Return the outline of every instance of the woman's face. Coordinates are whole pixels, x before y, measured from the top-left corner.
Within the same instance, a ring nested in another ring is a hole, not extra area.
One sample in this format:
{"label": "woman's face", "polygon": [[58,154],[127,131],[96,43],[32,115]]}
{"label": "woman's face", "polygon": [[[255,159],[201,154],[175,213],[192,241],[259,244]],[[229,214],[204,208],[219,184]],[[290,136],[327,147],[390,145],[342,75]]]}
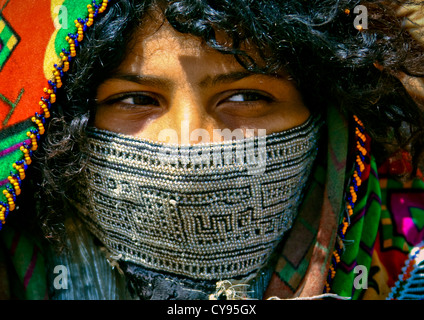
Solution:
{"label": "woman's face", "polygon": [[292,128],[305,122],[310,114],[293,82],[283,73],[276,76],[249,73],[238,63],[232,55],[225,55],[203,45],[200,40],[193,36],[180,34],[167,23],[161,25],[157,22],[146,20],[135,36],[132,49],[116,72],[99,86],[97,93],[98,107],[93,124],[98,128],[142,138],[158,141],[162,130],[174,130],[179,138],[178,143],[212,142],[199,139],[184,140],[183,132],[203,129],[213,138],[213,129],[242,129],[247,137],[246,129],[265,129],[267,134]]}

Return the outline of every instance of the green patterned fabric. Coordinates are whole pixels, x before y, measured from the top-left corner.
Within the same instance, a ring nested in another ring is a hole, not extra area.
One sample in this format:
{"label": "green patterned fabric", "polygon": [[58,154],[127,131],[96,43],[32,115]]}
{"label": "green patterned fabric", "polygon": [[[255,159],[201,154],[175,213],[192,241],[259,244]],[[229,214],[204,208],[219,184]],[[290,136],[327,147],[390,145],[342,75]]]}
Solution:
{"label": "green patterned fabric", "polygon": [[345,250],[341,258],[332,286],[332,290],[336,293],[342,296],[352,297],[353,299],[357,299],[361,296],[362,286],[356,291],[354,287],[354,279],[359,274],[354,272],[356,265],[364,266],[366,270],[370,270],[373,249],[378,229],[381,212],[381,195],[377,172],[377,167],[373,156],[371,159],[371,171],[366,184],[361,186],[363,196],[359,198],[354,208],[354,212],[351,218],[351,223],[345,237]]}
{"label": "green patterned fabric", "polygon": [[39,240],[21,230],[16,229],[11,225],[7,225],[1,232],[1,238],[3,243],[4,253],[10,259],[11,267],[8,271],[11,298],[15,299],[36,300],[47,299],[47,288],[43,250]]}
{"label": "green patterned fabric", "polygon": [[326,128],[320,141],[319,154],[316,161],[316,167],[312,175],[308,191],[305,195],[302,206],[294,224],[280,250],[275,272],[265,295],[267,297],[277,296],[281,298],[289,298],[294,296],[303,295],[307,296],[321,294],[327,275],[335,240],[337,228],[342,216],[345,203],[344,196],[346,179],[346,163],[348,151],[348,125],[344,116],[335,107],[330,105],[327,110],[326,121]]}
{"label": "green patterned fabric", "polygon": [[[79,18],[84,19],[87,15],[87,5],[92,4],[92,0],[65,0],[61,6],[61,10],[67,10],[64,12],[59,12],[59,16],[66,17],[67,26],[60,29],[57,34],[55,40],[55,49],[57,56],[61,53],[63,48],[67,48],[70,46],[66,40],[68,33],[75,33],[77,30],[74,21]],[[59,20],[59,23],[64,23],[64,21]]]}
{"label": "green patterned fabric", "polygon": [[[390,159],[378,169],[374,156],[370,156],[370,137],[366,145],[368,153],[365,159],[365,169],[361,177],[362,183],[357,192],[358,198],[353,209],[348,229],[343,239],[336,235],[337,227],[341,228],[342,218],[347,215],[347,194],[353,172],[347,159],[347,138],[348,126],[343,116],[331,107],[327,119],[328,137],[326,154],[320,153],[316,169],[312,177],[311,186],[305,197],[301,211],[280,252],[274,275],[266,293],[266,297],[290,298],[294,296],[308,297],[325,292],[323,284],[326,279],[330,284],[332,294],[353,299],[385,299],[401,273],[409,251],[424,239],[424,181],[422,176],[402,182],[388,172],[398,165]],[[338,263],[332,253],[339,242],[344,243]],[[335,268],[335,275],[332,279],[329,270],[329,259]],[[337,225],[330,225],[334,221],[326,216],[336,219]],[[354,135],[350,127],[350,142]],[[331,232],[327,224],[334,227]],[[349,150],[349,155],[355,154]]]}
{"label": "green patterned fabric", "polygon": [[[25,143],[29,143],[29,139],[27,136],[27,127],[23,124],[4,130],[3,133],[4,135],[0,142],[0,157],[2,162],[10,164],[22,159],[22,153],[19,148]],[[0,166],[0,177],[7,177],[11,172],[16,175],[17,171],[11,166]],[[1,192],[6,188],[6,184],[2,183],[0,186],[0,193],[2,196],[0,199],[4,201],[6,200]]]}

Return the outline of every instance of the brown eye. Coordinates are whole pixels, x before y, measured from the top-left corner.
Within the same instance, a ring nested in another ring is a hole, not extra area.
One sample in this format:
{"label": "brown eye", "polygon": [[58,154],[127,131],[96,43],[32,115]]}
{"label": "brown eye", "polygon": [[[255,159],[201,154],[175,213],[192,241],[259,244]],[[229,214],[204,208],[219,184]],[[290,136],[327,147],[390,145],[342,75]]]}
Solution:
{"label": "brown eye", "polygon": [[276,99],[266,92],[250,89],[246,90],[237,90],[226,92],[224,96],[219,101],[216,106],[216,110],[223,115],[229,116],[249,118],[255,118],[262,117],[270,112],[275,105]]}
{"label": "brown eye", "polygon": [[134,93],[124,93],[126,94],[121,94],[110,98],[102,103],[109,105],[118,105],[122,107],[130,108],[140,106],[161,106],[158,98],[148,94]]}
{"label": "brown eye", "polygon": [[247,102],[264,101],[269,102],[273,100],[269,97],[263,94],[253,91],[247,91],[245,92],[239,92],[228,97],[224,102]]}
{"label": "brown eye", "polygon": [[146,95],[136,94],[138,95],[133,95],[124,97],[120,99],[120,102],[124,104],[134,105],[143,106],[149,105],[150,106],[159,106],[159,101],[153,97]]}

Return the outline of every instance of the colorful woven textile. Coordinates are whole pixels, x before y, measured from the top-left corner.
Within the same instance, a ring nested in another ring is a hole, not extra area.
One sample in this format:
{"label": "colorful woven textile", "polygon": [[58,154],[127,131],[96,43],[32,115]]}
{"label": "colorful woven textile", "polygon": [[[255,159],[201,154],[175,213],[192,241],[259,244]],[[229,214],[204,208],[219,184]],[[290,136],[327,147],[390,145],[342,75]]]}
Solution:
{"label": "colorful woven textile", "polygon": [[[0,4],[0,215],[14,214],[9,197],[15,200],[19,193],[11,182],[25,179],[25,171],[31,161],[27,159],[35,149],[41,132],[40,125],[31,119],[38,113],[42,114],[41,101],[49,105],[53,103],[52,94],[57,87],[53,70],[60,66],[63,59],[60,55],[62,51],[69,52],[70,45],[66,38],[69,33],[77,33],[77,27],[74,21],[79,18],[88,19],[90,14],[87,5],[91,4],[94,9],[100,8],[102,3],[98,6],[87,0],[53,0],[49,1],[29,0],[22,1],[14,0],[2,0]],[[0,298],[43,299],[47,297],[43,252],[41,245],[29,234],[22,230],[8,226],[1,230],[2,245],[0,249]],[[34,27],[35,20],[37,24],[36,33]],[[0,229],[4,225],[0,223]]]}
{"label": "colorful woven textile", "polygon": [[[390,291],[396,289],[395,284],[398,280],[410,251],[424,239],[423,231],[424,221],[424,181],[419,178],[404,182],[400,182],[388,175],[387,168],[393,168],[393,157],[377,171],[375,160],[371,157],[368,165],[369,169],[361,186],[354,212],[350,219],[350,225],[343,241],[344,249],[336,268],[335,276],[332,280],[331,292],[343,297],[349,297],[353,299],[386,299]],[[313,184],[308,194],[299,217],[281,251],[275,274],[267,292],[267,297],[276,296],[280,298],[301,297],[310,297],[321,293],[323,278],[328,276],[328,260],[336,258],[331,256],[332,247],[322,240],[333,236],[332,241],[342,241],[334,238],[334,232],[323,228],[323,223],[329,223],[333,228],[335,215],[326,199],[333,197],[325,191],[332,182],[322,162],[315,172]],[[328,160],[330,164],[327,168],[333,171],[337,166],[329,144]],[[344,161],[338,161],[340,172],[344,171]],[[317,208],[322,204],[321,215]],[[399,174],[401,171],[391,173]]]}
{"label": "colorful woven textile", "polygon": [[[62,66],[63,57],[59,55],[63,52],[69,53],[71,44],[65,39],[69,33],[76,33],[78,29],[74,21],[79,18],[86,19],[89,14],[87,7],[93,1],[83,0],[65,0],[43,1],[29,0],[23,1],[8,0],[0,2],[0,204],[8,204],[7,196],[3,192],[9,188],[13,189],[9,176],[18,181],[26,176],[18,170],[25,170],[31,161],[21,162],[31,157],[31,153],[37,148],[37,142],[44,130],[40,129],[48,116],[44,112],[42,104],[48,107],[55,102],[52,95],[59,85],[56,73],[63,74]],[[35,32],[31,23],[34,12],[37,12],[37,32]],[[15,192],[10,192],[13,198]],[[9,214],[8,210],[2,214]]]}
{"label": "colorful woven textile", "polygon": [[[398,181],[393,176],[409,171],[407,154],[397,154],[378,168],[373,157],[369,138],[363,147],[367,152],[363,160],[364,166],[361,177],[361,185],[357,186],[356,199],[351,215],[347,208],[349,189],[353,182],[355,145],[351,143],[356,135],[351,115],[342,115],[334,107],[329,107],[327,117],[327,138],[322,144],[314,173],[300,213],[292,229],[282,242],[274,274],[264,297],[292,298],[316,296],[326,291],[325,283],[329,283],[330,293],[354,299],[420,298],[418,275],[422,273],[422,242],[424,238],[424,180],[418,177],[410,181]],[[52,74],[53,67],[59,73],[64,71],[56,68],[64,61],[61,52],[70,53],[72,47],[66,39],[68,33],[75,34],[78,28],[73,21],[79,18],[88,19],[90,14],[87,5],[94,2],[87,0],[53,0],[49,1],[29,0],[2,0],[0,7],[0,207],[7,208],[1,215],[14,214],[10,207],[19,192],[14,184],[24,178],[26,166],[30,164],[32,147],[36,146],[43,123],[30,120],[37,113],[43,113],[43,104],[54,107],[52,100],[58,83],[56,75]],[[6,223],[0,232],[0,299],[46,299],[48,285],[44,265],[43,248],[39,240],[16,227]],[[340,231],[344,226],[343,218],[349,219],[349,226],[341,238]],[[37,33],[31,24],[33,12],[37,12]],[[97,1],[96,10],[108,1]]]}

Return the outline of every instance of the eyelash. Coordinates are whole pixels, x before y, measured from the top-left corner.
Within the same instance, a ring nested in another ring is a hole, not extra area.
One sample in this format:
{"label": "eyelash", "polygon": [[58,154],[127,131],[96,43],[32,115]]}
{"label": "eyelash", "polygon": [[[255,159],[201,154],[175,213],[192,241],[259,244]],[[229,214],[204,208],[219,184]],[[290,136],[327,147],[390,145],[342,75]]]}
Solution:
{"label": "eyelash", "polygon": [[[105,102],[105,104],[112,105],[117,103],[121,105],[126,107],[130,106],[143,105],[148,105],[159,106],[159,99],[156,97],[150,94],[144,94],[137,92],[132,92],[134,93],[126,93],[118,95],[109,99]],[[129,99],[133,98],[132,99],[136,98],[149,99],[150,101],[155,103],[142,103],[144,104],[136,103],[128,103],[124,102],[124,100]]]}
{"label": "eyelash", "polygon": [[[160,103],[158,98],[149,94],[145,94],[138,92],[131,92],[129,93],[125,93],[111,98],[103,103],[110,105],[114,104],[119,103],[121,107],[132,108],[132,106],[140,105],[144,106],[148,105],[159,106]],[[219,105],[223,103],[233,103],[240,104],[238,103],[249,104],[255,104],[259,101],[264,101],[267,103],[274,101],[270,96],[254,90],[241,90],[232,93],[225,98],[221,100],[218,104]],[[127,103],[122,101],[133,98],[132,99],[136,98],[149,99],[148,101],[154,103],[142,103],[144,104],[137,103]],[[230,99],[237,96],[250,96],[250,98],[243,101],[231,101]],[[252,100],[252,96],[254,97]]]}
{"label": "eyelash", "polygon": [[[247,104],[255,103],[259,101],[264,101],[268,103],[273,101],[273,98],[263,93],[253,90],[242,90],[234,93],[229,96],[221,102],[220,103],[224,102],[237,103],[249,103]],[[249,99],[242,101],[230,101],[230,99],[235,97],[238,96],[252,96],[256,97],[253,99]]]}

